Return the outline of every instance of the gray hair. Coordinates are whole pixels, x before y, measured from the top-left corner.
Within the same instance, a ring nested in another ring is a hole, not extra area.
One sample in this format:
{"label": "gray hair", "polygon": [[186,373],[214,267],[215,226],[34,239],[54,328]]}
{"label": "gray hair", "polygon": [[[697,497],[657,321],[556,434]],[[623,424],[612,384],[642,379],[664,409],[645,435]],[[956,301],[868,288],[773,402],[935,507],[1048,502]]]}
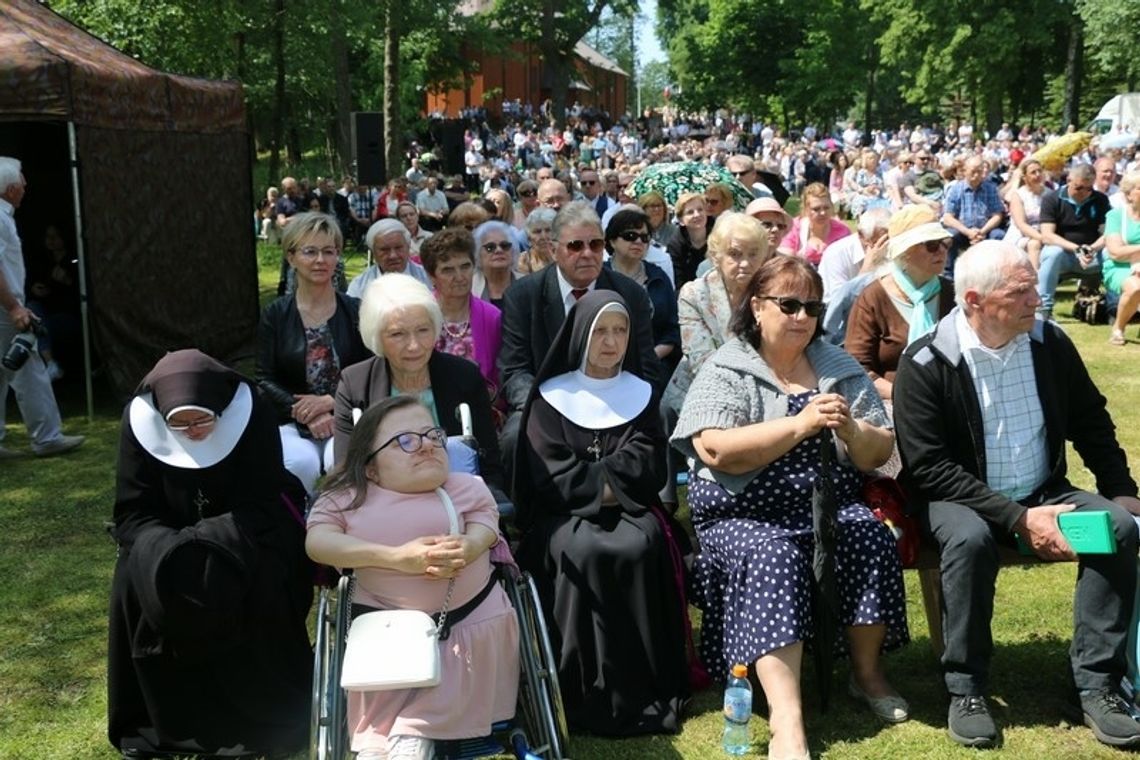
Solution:
{"label": "gray hair", "polygon": [[999,288],[1007,278],[1008,269],[1032,265],[1026,252],[1010,243],[999,240],[986,240],[972,246],[959,256],[955,264],[955,300],[959,307],[966,309],[965,294],[969,289],[985,296]]}
{"label": "gray hair", "polygon": [[491,219],[479,225],[473,232],[475,242],[476,264],[481,272],[482,254],[482,246],[486,237],[492,233],[500,233],[507,241],[511,243],[512,269],[516,267],[520,253],[518,242],[512,226],[498,219]]}
{"label": "gray hair", "polygon": [[552,225],[557,213],[552,209],[545,207],[536,207],[527,217],[525,223],[525,228],[528,233],[534,228],[543,224]]}
{"label": "gray hair", "polygon": [[601,234],[601,222],[592,204],[585,201],[574,201],[563,206],[552,223],[552,237],[557,243],[561,230],[566,227],[581,225],[591,225],[596,226]]}
{"label": "gray hair", "polygon": [[6,192],[8,187],[14,185],[19,184],[22,172],[22,166],[20,160],[10,157],[4,156],[0,156],[0,194]]}
{"label": "gray hair", "polygon": [[442,311],[431,292],[425,285],[409,275],[398,273],[389,273],[375,279],[364,290],[359,309],[359,330],[364,344],[378,357],[383,358],[383,346],[379,336],[385,328],[389,319],[395,312],[419,306],[426,309],[435,329],[434,341],[438,339],[443,323]]}
{"label": "gray hair", "polygon": [[334,216],[320,212],[304,212],[294,215],[284,229],[281,240],[282,249],[287,252],[295,250],[303,240],[314,235],[323,234],[332,237],[338,250],[343,247],[343,237],[339,224]]}
{"label": "gray hair", "polygon": [[1073,165],[1069,170],[1067,181],[1071,181],[1074,177],[1080,179],[1086,180],[1092,182],[1095,178],[1096,172],[1092,165],[1081,163]]}
{"label": "gray hair", "polygon": [[403,237],[407,245],[411,247],[411,237],[409,232],[402,222],[397,219],[387,218],[378,221],[371,225],[365,235],[365,243],[368,250],[372,250],[375,238],[379,236],[386,236],[393,233],[399,232]]}
{"label": "gray hair", "polygon": [[891,216],[890,210],[882,207],[876,207],[868,210],[862,213],[859,218],[857,227],[859,235],[865,240],[871,240],[876,230],[887,230]]}

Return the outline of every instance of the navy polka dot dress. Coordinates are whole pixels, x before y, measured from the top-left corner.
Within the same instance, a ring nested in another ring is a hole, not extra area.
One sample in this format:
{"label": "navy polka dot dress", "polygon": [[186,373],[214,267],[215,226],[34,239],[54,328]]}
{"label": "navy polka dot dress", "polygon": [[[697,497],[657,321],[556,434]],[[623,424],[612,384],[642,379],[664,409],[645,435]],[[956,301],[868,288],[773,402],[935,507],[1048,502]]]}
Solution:
{"label": "navy polka dot dress", "polygon": [[[812,484],[819,469],[821,442],[819,436],[803,441],[758,474],[740,495],[733,495],[714,482],[697,477],[690,478],[688,500],[702,550],[693,568],[694,599],[702,608],[701,657],[712,673],[726,673],[733,663],[751,663],[764,654],[813,636],[811,593],[813,541],[811,522]],[[841,626],[886,624],[885,650],[909,642],[901,565],[894,537],[859,500],[862,476],[855,468],[836,463],[832,476],[839,505],[839,536],[834,558],[839,588]],[[789,417],[798,413],[817,390],[789,396]],[[838,653],[846,651],[846,636],[837,636]]]}

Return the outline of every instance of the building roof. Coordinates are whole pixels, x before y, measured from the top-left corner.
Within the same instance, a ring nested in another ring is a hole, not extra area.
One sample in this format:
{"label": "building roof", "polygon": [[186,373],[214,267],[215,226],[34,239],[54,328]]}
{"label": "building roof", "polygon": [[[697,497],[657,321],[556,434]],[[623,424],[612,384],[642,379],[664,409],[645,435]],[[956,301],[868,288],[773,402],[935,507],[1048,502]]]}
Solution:
{"label": "building roof", "polygon": [[591,65],[606,70],[628,77],[630,75],[620,67],[617,62],[601,53],[589,45],[583,40],[579,40],[574,49],[574,53]]}

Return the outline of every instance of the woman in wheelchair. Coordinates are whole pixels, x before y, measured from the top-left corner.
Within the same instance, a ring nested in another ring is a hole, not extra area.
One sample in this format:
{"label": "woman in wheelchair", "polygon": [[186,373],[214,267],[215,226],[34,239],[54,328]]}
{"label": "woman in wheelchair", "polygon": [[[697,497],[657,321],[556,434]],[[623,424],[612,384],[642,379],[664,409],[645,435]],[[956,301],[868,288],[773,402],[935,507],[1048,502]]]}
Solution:
{"label": "woman in wheelchair", "polygon": [[109,612],[108,689],[108,737],[126,758],[187,756],[250,757],[266,753],[295,751],[306,742],[312,656],[305,622],[312,595],[312,569],[304,554],[301,512],[306,495],[299,481],[284,468],[274,409],[253,390],[249,381],[199,351],[184,350],[165,355],[147,376],[123,414],[112,535],[119,546]]}
{"label": "woman in wheelchair", "polygon": [[548,619],[569,726],[596,734],[616,736],[679,732],[683,705],[689,693],[684,608],[678,582],[682,571],[676,533],[658,504],[658,492],[664,481],[666,442],[651,385],[641,378],[637,352],[627,352],[630,319],[623,299],[614,292],[601,290],[586,294],[571,309],[543,363],[522,417],[513,494],[524,533],[518,555],[521,565],[533,573]]}
{"label": "woman in wheelchair", "polygon": [[[356,603],[365,608],[420,610],[432,614],[447,606],[449,579],[455,579],[448,609],[450,636],[440,643],[441,681],[434,687],[372,692],[349,692],[348,724],[357,758],[431,758],[433,741],[488,735],[493,723],[514,716],[519,678],[519,624],[505,592],[492,576],[491,555],[509,559],[509,552],[499,532],[497,505],[486,485],[473,475],[449,473],[445,434],[437,425],[429,409],[413,397],[399,396],[378,402],[363,414],[346,442],[344,463],[333,473],[309,515],[306,548],[313,561],[356,571]],[[459,516],[460,535],[448,535],[448,514],[436,490],[442,487],[450,497]],[[382,652],[377,655],[399,657],[400,652]]]}
{"label": "woman in wheelchair", "polygon": [[435,349],[442,328],[443,316],[439,305],[427,287],[408,275],[386,274],[370,284],[364,292],[360,307],[360,331],[364,344],[377,355],[343,370],[335,398],[334,452],[338,463],[345,461],[344,453],[354,426],[354,415],[388,398],[404,394],[417,398],[427,409],[435,424],[452,436],[460,436],[462,431],[457,409],[466,402],[471,408],[474,436],[478,444],[481,475],[499,501],[506,501],[503,471],[487,386],[476,363]]}

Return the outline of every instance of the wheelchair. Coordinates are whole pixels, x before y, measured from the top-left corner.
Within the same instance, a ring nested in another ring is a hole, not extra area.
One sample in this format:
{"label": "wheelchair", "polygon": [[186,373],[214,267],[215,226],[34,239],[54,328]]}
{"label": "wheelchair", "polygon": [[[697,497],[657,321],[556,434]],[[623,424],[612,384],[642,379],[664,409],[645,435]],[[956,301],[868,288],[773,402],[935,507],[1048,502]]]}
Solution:
{"label": "wheelchair", "polygon": [[[520,650],[520,681],[515,720],[493,725],[491,736],[459,741],[436,741],[436,758],[464,759],[511,752],[518,760],[563,760],[568,742],[568,731],[557,675],[557,666],[537,590],[531,577],[512,565],[495,565],[495,571],[518,617]],[[335,587],[321,587],[318,592],[314,654],[310,743],[310,760],[346,760],[351,756],[346,718],[347,696],[339,684],[351,617],[354,577],[349,570],[341,576]],[[470,446],[475,441],[471,433],[469,412],[460,407],[464,433],[459,440]],[[500,504],[500,514],[509,514],[509,505]],[[505,736],[507,748],[496,739]]]}

